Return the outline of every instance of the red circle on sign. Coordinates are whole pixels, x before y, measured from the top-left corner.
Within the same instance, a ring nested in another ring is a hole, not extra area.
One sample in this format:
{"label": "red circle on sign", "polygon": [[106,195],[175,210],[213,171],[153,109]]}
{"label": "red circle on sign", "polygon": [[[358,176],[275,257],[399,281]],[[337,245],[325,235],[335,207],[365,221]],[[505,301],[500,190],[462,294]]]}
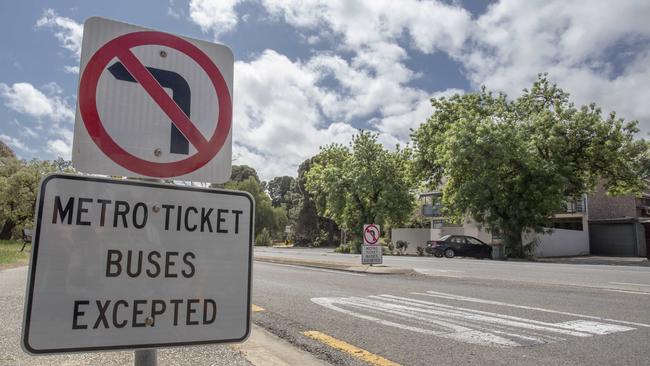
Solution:
{"label": "red circle on sign", "polygon": [[[193,172],[208,163],[222,148],[230,132],[232,119],[232,103],[227,84],[217,66],[198,48],[189,42],[178,37],[165,33],[150,31],[130,33],[113,39],[97,50],[88,62],[82,75],[79,88],[79,106],[83,122],[90,136],[99,148],[113,161],[123,167],[138,174],[155,177],[170,177],[179,176]],[[158,45],[173,48],[185,54],[195,61],[206,73],[213,85],[217,95],[219,111],[216,128],[213,134],[206,144],[200,148],[196,146],[198,152],[185,159],[173,162],[163,163],[155,162],[139,158],[129,153],[116,143],[104,128],[97,109],[96,92],[100,76],[110,61],[126,50],[142,45]]]}
{"label": "red circle on sign", "polygon": [[[379,239],[379,229],[373,224],[372,224],[366,227],[364,234],[364,238],[366,242],[370,245],[373,245],[377,243]],[[375,235],[370,234],[370,239],[369,241],[368,234],[370,233],[374,233]]]}

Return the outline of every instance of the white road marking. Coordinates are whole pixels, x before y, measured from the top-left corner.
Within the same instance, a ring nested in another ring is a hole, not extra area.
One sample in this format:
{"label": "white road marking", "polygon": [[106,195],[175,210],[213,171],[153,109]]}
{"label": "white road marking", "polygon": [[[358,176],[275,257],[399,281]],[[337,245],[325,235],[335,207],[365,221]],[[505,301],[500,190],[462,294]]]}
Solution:
{"label": "white road marking", "polygon": [[650,292],[633,291],[629,290],[608,289],[602,289],[605,291],[614,292],[625,293],[643,295],[650,295]]}
{"label": "white road marking", "polygon": [[497,301],[487,300],[438,292],[434,291],[428,291],[424,293],[413,292],[409,293],[412,294],[435,297],[454,300],[463,301],[486,304],[510,307],[543,312],[572,316],[608,322],[613,322],[635,326],[646,327],[650,328],[650,324],[618,320],[569,312],[559,311],[554,310],[515,304],[511,304]]}
{"label": "white road marking", "polygon": [[293,268],[305,270],[316,271],[322,272],[333,273],[345,275],[358,276],[366,276],[366,274],[341,271],[325,269],[318,268],[293,265],[282,264],[270,262],[264,262],[262,263],[278,266],[288,267]]}
{"label": "white road marking", "polygon": [[552,323],[502,314],[454,306],[417,299],[383,294],[365,297],[328,297],[312,298],[311,301],[332,310],[380,324],[414,332],[485,346],[505,347],[526,346],[562,341],[570,336],[583,338],[633,330],[636,329],[627,326],[581,319]]}
{"label": "white road marking", "polygon": [[650,287],[650,284],[640,284],[636,283],[618,282],[609,282],[609,284],[623,285],[634,286]]}

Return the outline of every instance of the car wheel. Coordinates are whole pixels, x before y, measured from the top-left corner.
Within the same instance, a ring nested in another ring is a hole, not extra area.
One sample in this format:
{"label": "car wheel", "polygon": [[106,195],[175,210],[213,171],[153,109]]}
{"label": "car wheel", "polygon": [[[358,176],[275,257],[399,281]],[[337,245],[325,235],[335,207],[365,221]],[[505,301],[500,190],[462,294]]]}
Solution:
{"label": "car wheel", "polygon": [[444,251],[444,256],[448,258],[453,258],[455,255],[455,253],[453,249],[449,248]]}

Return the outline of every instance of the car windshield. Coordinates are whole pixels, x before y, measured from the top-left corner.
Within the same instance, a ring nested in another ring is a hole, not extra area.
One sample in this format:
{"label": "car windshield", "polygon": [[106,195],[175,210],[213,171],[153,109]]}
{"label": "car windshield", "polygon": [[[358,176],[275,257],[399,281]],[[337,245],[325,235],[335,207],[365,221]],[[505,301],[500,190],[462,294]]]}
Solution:
{"label": "car windshield", "polygon": [[447,241],[450,237],[452,235],[446,235],[442,237],[438,240],[443,241]]}

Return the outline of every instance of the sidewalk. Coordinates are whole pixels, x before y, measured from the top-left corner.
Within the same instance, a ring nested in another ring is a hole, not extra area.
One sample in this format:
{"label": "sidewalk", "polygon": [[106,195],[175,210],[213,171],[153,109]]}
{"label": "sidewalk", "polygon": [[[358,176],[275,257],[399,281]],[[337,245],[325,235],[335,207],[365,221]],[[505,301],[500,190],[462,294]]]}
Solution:
{"label": "sidewalk", "polygon": [[572,264],[586,264],[609,265],[632,266],[650,266],[650,262],[647,258],[641,257],[617,257],[595,256],[575,256],[573,257],[563,257],[541,258],[536,259],[537,262]]}
{"label": "sidewalk", "polygon": [[338,262],[332,262],[317,260],[299,259],[284,257],[272,257],[255,255],[254,259],[257,261],[281,264],[295,265],[344,271],[349,272],[379,274],[412,274],[416,272],[412,269],[406,268],[392,267],[384,265],[354,265]]}

